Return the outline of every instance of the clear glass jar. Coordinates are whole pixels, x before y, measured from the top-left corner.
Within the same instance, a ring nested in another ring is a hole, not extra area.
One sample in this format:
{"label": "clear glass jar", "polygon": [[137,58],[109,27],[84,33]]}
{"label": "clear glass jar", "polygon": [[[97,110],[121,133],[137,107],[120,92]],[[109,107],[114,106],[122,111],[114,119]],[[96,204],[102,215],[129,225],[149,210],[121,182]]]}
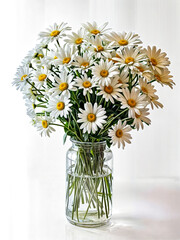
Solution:
{"label": "clear glass jar", "polygon": [[72,147],[68,150],[66,160],[66,216],[69,221],[73,224],[80,226],[87,227],[94,227],[103,225],[109,221],[111,217],[112,211],[112,174],[113,158],[112,151],[107,147],[106,142],[80,142],[72,140]]}

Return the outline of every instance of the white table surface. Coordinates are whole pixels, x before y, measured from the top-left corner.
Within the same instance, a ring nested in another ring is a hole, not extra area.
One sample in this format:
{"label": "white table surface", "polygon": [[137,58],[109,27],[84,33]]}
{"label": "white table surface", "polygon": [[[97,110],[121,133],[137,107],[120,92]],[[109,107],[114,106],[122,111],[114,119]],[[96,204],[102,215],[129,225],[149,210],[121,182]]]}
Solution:
{"label": "white table surface", "polygon": [[111,221],[108,225],[97,228],[90,229],[82,228],[74,226],[67,222],[64,211],[64,198],[65,194],[64,190],[60,190],[58,181],[51,180],[31,182],[29,198],[30,196],[29,210],[30,212],[28,224],[28,240],[102,240],[151,240],[180,240],[180,181],[177,179],[161,179],[146,179],[136,180],[118,183],[114,183],[113,208],[113,216]]}

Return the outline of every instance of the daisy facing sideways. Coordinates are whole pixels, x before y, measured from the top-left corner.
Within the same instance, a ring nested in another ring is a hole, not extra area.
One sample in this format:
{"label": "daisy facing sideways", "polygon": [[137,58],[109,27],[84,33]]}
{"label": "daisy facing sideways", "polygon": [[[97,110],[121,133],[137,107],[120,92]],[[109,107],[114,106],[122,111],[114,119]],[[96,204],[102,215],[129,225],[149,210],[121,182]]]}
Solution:
{"label": "daisy facing sideways", "polygon": [[50,133],[51,133],[56,130],[49,124],[53,122],[52,118],[45,115],[45,116],[40,117],[36,117],[35,124],[35,126],[40,133],[42,137],[43,135],[46,136],[50,137]]}
{"label": "daisy facing sideways", "polygon": [[139,80],[139,85],[142,92],[142,93],[146,95],[150,98],[156,97],[155,96],[155,92],[157,91],[151,83],[147,83],[147,80],[143,80],[141,77]]}
{"label": "daisy facing sideways", "polygon": [[73,32],[72,33],[71,35],[67,35],[67,39],[63,40],[66,42],[75,46],[81,45],[83,43],[84,39],[84,32],[81,28],[77,33]]}
{"label": "daisy facing sideways", "polygon": [[117,144],[119,149],[122,144],[123,150],[125,146],[125,142],[126,142],[130,144],[131,143],[130,139],[132,139],[131,135],[127,132],[130,132],[131,131],[131,127],[128,125],[126,125],[126,121],[125,120],[122,124],[122,122],[120,119],[117,124],[112,127],[112,129],[109,129],[109,131],[108,136],[111,137],[111,141],[113,145]]}
{"label": "daisy facing sideways", "polygon": [[69,100],[68,97],[63,95],[64,96],[57,96],[53,98],[53,96],[49,101],[49,105],[47,111],[50,112],[50,116],[53,118],[57,119],[60,115],[60,117],[64,117],[66,118],[71,110],[70,108],[72,105]]}
{"label": "daisy facing sideways", "polygon": [[102,128],[104,123],[106,123],[106,121],[105,119],[107,118],[105,109],[100,105],[99,107],[96,102],[94,105],[94,107],[91,103],[87,102],[84,105],[84,110],[80,108],[79,111],[81,112],[77,114],[79,119],[77,121],[78,123],[82,123],[80,127],[80,129],[83,129],[83,133],[87,132],[90,134],[92,130],[93,135],[98,129],[99,126],[100,130]]}
{"label": "daisy facing sideways", "polygon": [[94,23],[91,23],[87,22],[86,24],[82,24],[82,25],[87,32],[91,35],[97,35],[102,34],[106,31],[110,29],[106,29],[106,27],[108,24],[108,22],[107,22],[100,26],[99,27],[95,21],[92,22]]}
{"label": "daisy facing sideways", "polygon": [[159,98],[156,94],[155,97],[152,98],[148,100],[149,104],[150,104],[152,109],[154,109],[154,105],[156,108],[160,108],[158,107],[163,108],[163,104],[158,101]]}
{"label": "daisy facing sideways", "polygon": [[12,84],[13,85],[15,85],[17,90],[21,90],[20,91],[24,90],[25,86],[26,86],[27,82],[26,80],[28,79],[30,75],[30,71],[28,67],[24,66],[22,67],[21,65],[17,70],[14,80]]}
{"label": "daisy facing sideways", "polygon": [[92,51],[92,54],[95,55],[96,58],[102,58],[100,57],[105,56],[107,58],[108,55],[109,57],[109,52],[113,50],[110,47],[109,49],[109,45],[105,44],[104,43],[100,37],[99,36],[95,36],[95,38],[89,39],[89,41],[92,45],[89,48],[90,51]]}
{"label": "daisy facing sideways", "polygon": [[173,88],[173,84],[174,86],[175,84],[172,79],[172,77],[174,76],[170,75],[170,71],[166,68],[165,68],[161,70],[161,73],[155,72],[154,77],[156,78],[157,82],[159,82],[162,86],[165,85],[170,86],[168,87]]}
{"label": "daisy facing sideways", "polygon": [[97,83],[103,85],[101,86],[107,85],[111,83],[111,78],[119,74],[118,67],[114,65],[112,61],[108,61],[108,58],[105,62],[102,58],[99,63],[100,64],[94,64],[96,65],[92,67],[92,72],[94,79]]}
{"label": "daisy facing sideways", "polygon": [[135,88],[134,87],[131,91],[131,93],[128,88],[123,88],[122,91],[123,95],[120,96],[119,101],[121,101],[122,105],[121,107],[124,108],[128,108],[128,117],[131,118],[135,118],[135,114],[140,114],[140,113],[139,109],[145,107],[147,105],[147,101],[145,101],[146,95],[142,94],[141,96],[140,94],[140,90],[135,90]]}
{"label": "daisy facing sideways", "polygon": [[92,65],[94,61],[93,62],[92,54],[88,53],[83,53],[83,56],[78,55],[74,57],[74,62],[72,62],[72,65],[76,67],[77,69],[88,70],[91,65]]}
{"label": "daisy facing sideways", "polygon": [[150,109],[147,108],[141,108],[143,109],[139,109],[140,114],[135,114],[135,117],[132,125],[134,125],[138,131],[139,130],[141,126],[142,130],[144,127],[143,122],[149,125],[151,122],[152,121],[148,118],[147,117],[149,114],[148,110]]}
{"label": "daisy facing sideways", "polygon": [[123,71],[120,73],[115,77],[120,85],[121,88],[125,88],[128,87],[129,78],[128,74],[129,75],[128,71]]}
{"label": "daisy facing sideways", "polygon": [[75,51],[74,46],[71,46],[67,44],[62,47],[58,47],[56,53],[55,58],[54,56],[55,60],[53,63],[56,65],[54,66],[68,66],[72,63],[74,56]]}
{"label": "daisy facing sideways", "polygon": [[65,36],[64,32],[68,30],[71,30],[71,28],[67,26],[67,23],[62,22],[62,23],[58,25],[59,24],[54,23],[54,25],[49,27],[46,32],[40,32],[39,34],[39,38],[43,41],[47,43],[48,43],[63,37],[64,36]]}
{"label": "daisy facing sideways", "polygon": [[106,39],[112,42],[112,44],[110,45],[117,47],[121,47],[121,48],[125,46],[135,46],[142,43],[142,41],[138,38],[140,38],[138,34],[135,34],[131,32],[128,33],[124,32],[120,33],[112,32],[109,34],[105,34]]}
{"label": "daisy facing sideways", "polygon": [[169,58],[168,58],[166,53],[165,52],[161,52],[161,49],[157,50],[155,46],[152,47],[152,50],[149,45],[147,48],[148,49],[144,49],[144,53],[148,56],[150,63],[153,69],[154,70],[155,70],[160,74],[163,68],[164,68],[170,64]]}

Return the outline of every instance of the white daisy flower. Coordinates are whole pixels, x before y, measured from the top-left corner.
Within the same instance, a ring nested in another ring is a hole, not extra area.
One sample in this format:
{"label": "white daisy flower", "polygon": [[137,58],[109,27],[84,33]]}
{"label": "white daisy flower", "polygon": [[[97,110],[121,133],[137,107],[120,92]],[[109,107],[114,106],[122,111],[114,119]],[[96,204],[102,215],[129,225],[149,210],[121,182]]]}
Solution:
{"label": "white daisy flower", "polygon": [[38,68],[45,68],[49,70],[51,69],[51,63],[48,59],[47,57],[45,57],[41,58],[38,62],[37,61],[35,67],[33,67],[37,69]]}
{"label": "white daisy flower", "polygon": [[120,67],[125,67],[125,70],[128,69],[134,70],[135,67],[139,66],[140,63],[145,60],[145,55],[139,51],[141,50],[140,48],[136,48],[130,47],[131,48],[126,47],[123,51],[117,50],[118,57],[116,57],[112,58],[118,62],[115,64],[122,66]]}
{"label": "white daisy flower", "polygon": [[84,31],[81,29],[79,29],[77,33],[73,32],[72,33],[71,35],[67,35],[68,38],[66,39],[64,39],[64,41],[70,44],[72,44],[76,46],[81,45],[84,41]]}
{"label": "white daisy flower", "polygon": [[148,118],[147,117],[149,114],[148,110],[150,109],[147,108],[141,108],[143,109],[139,109],[140,114],[136,114],[135,112],[135,117],[132,125],[136,127],[137,130],[139,130],[141,126],[142,130],[144,127],[143,123],[145,123],[149,125],[150,123],[151,125],[151,120]]}
{"label": "white daisy flower", "polygon": [[149,104],[150,104],[152,109],[154,109],[154,105],[156,108],[160,108],[158,107],[163,108],[163,104],[158,101],[159,98],[156,94],[155,97],[154,97],[150,99],[148,99]]}
{"label": "white daisy flower", "polygon": [[95,21],[92,22],[94,23],[91,23],[87,22],[86,24],[82,24],[82,25],[85,29],[90,35],[97,35],[102,34],[108,30],[110,29],[105,29],[108,24],[108,22],[107,22],[100,26],[99,27]]}
{"label": "white daisy flower", "polygon": [[125,46],[137,46],[137,45],[142,43],[142,41],[138,38],[140,38],[139,35],[131,32],[128,33],[124,32],[120,33],[112,32],[109,34],[105,34],[105,35],[107,39],[107,40],[112,41],[112,44],[110,45],[117,47],[123,48]]}
{"label": "white daisy flower", "polygon": [[152,73],[152,72],[149,66],[142,64],[138,64],[140,65],[135,67],[137,68],[134,68],[135,75],[137,73],[138,75],[144,78],[149,81],[151,81],[153,76]]}
{"label": "white daisy flower", "polygon": [[119,83],[121,88],[125,88],[129,86],[128,81],[129,83],[129,76],[127,75],[129,75],[128,71],[124,71],[124,69],[122,72],[118,74],[115,78],[118,82]]}
{"label": "white daisy flower", "polygon": [[126,125],[126,121],[125,120],[122,124],[122,122],[120,119],[117,124],[112,127],[112,129],[109,129],[109,133],[107,134],[111,137],[111,141],[113,145],[118,144],[118,148],[120,148],[121,144],[124,150],[125,145],[125,141],[126,142],[130,144],[131,143],[130,139],[132,139],[131,135],[127,132],[131,131],[131,127],[128,125]]}
{"label": "white daisy flower", "polygon": [[49,63],[56,66],[58,65],[58,59],[57,55],[60,54],[55,50],[51,50],[47,52],[49,53],[48,54],[46,58]]}
{"label": "white daisy flower", "polygon": [[140,90],[135,90],[135,88],[132,88],[131,93],[128,88],[123,88],[122,91],[123,95],[120,96],[119,101],[121,101],[122,105],[121,108],[127,108],[129,109],[128,113],[128,117],[131,118],[135,118],[135,112],[136,114],[140,114],[140,113],[139,109],[146,106],[147,104],[146,100],[145,102],[146,95],[142,94],[141,96],[140,94]]}
{"label": "white daisy flower", "polygon": [[74,47],[67,44],[62,47],[60,47],[58,48],[56,53],[55,54],[55,58],[54,56],[55,61],[53,62],[55,66],[60,66],[58,65],[64,66],[68,66],[72,63],[74,56],[75,51]]}
{"label": "white daisy flower", "polygon": [[73,105],[70,103],[70,99],[67,96],[63,95],[59,96],[53,97],[49,100],[49,105],[47,111],[50,112],[50,116],[56,119],[59,117],[64,117],[66,118],[71,111],[70,107]]}
{"label": "white daisy flower", "polygon": [[53,119],[52,118],[45,115],[44,117],[37,117],[35,123],[35,127],[37,127],[37,130],[40,131],[41,136],[44,136],[42,135],[50,137],[50,133],[51,133],[56,130],[50,125],[53,121]]}
{"label": "white daisy flower", "polygon": [[82,123],[80,127],[80,129],[83,129],[83,133],[87,132],[90,134],[92,130],[93,135],[98,129],[98,126],[100,129],[103,128],[103,124],[106,123],[105,119],[107,118],[105,109],[100,105],[99,107],[96,102],[94,105],[94,106],[90,103],[88,102],[84,104],[84,106],[85,110],[81,109],[80,107],[79,111],[82,112],[78,114],[79,120],[78,118],[77,122]]}
{"label": "white daisy flower", "polygon": [[112,77],[115,77],[118,73],[119,75],[118,67],[114,65],[112,61],[108,61],[108,58],[105,62],[102,58],[99,63],[100,64],[94,64],[96,65],[92,67],[92,72],[94,80],[103,86],[105,85],[109,85],[111,82]]}
{"label": "white daisy flower", "polygon": [[27,99],[26,100],[25,104],[27,108],[27,115],[31,118],[35,118],[36,114],[35,113],[35,109],[36,105],[35,107],[35,101],[34,101]]}
{"label": "white daisy flower", "polygon": [[107,103],[109,100],[113,103],[114,103],[114,99],[119,99],[117,98],[121,96],[120,92],[123,91],[120,88],[121,84],[119,84],[116,78],[114,78],[110,81],[112,82],[108,85],[103,85],[105,86],[100,85],[99,87],[100,91],[97,95],[102,95],[103,97],[106,101]]}
{"label": "white daisy flower", "polygon": [[31,76],[31,72],[29,68],[30,67],[24,66],[20,66],[17,70],[16,74],[15,75],[14,82],[13,80],[12,85],[15,85],[17,90],[23,91],[25,89],[27,82],[26,80]]}
{"label": "white daisy flower", "polygon": [[173,84],[174,86],[175,84],[171,78],[174,76],[170,75],[170,71],[166,68],[165,68],[161,70],[161,73],[159,73],[155,71],[154,77],[156,78],[157,82],[159,82],[162,86],[167,85],[171,88],[173,88]]}
{"label": "white daisy flower", "polygon": [[143,80],[141,77],[139,80],[139,84],[140,88],[143,93],[144,94],[148,96],[150,98],[156,97],[155,96],[155,92],[157,91],[151,83],[147,83],[147,80]]}
{"label": "white daisy flower", "polygon": [[72,65],[76,67],[78,69],[86,70],[86,69],[88,70],[94,62],[94,60],[92,58],[92,53],[91,55],[88,51],[88,53],[83,53],[83,56],[78,55],[74,57],[74,62],[72,62]]}
{"label": "white daisy flower", "polygon": [[93,45],[89,47],[89,50],[92,51],[93,55],[97,56],[95,57],[97,58],[101,58],[103,56],[108,57],[109,52],[112,51],[112,47],[111,49],[108,45],[103,44],[102,39],[98,36],[94,36],[96,37],[89,40],[89,42]]}
{"label": "white daisy flower", "polygon": [[69,96],[70,95],[69,91],[74,91],[77,89],[74,86],[74,81],[72,81],[73,77],[72,75],[68,75],[66,71],[65,70],[60,73],[60,77],[58,77],[55,75],[54,74],[54,78],[56,82],[52,84],[55,86],[53,87],[48,91],[53,94],[52,95],[53,97],[62,94],[60,95],[65,95]]}
{"label": "white daisy flower", "polygon": [[27,100],[26,99],[33,101],[35,101],[36,97],[36,91],[34,91],[36,90],[32,91],[32,86],[30,85],[26,85],[26,86],[23,90],[23,99]]}
{"label": "white daisy flower", "polygon": [[62,23],[58,25],[59,24],[54,23],[54,25],[49,27],[46,32],[40,32],[39,34],[39,38],[43,40],[43,41],[47,43],[51,42],[55,40],[57,40],[62,37],[65,36],[64,32],[68,30],[71,30],[71,28],[67,26],[66,27],[67,23]]}
{"label": "white daisy flower", "polygon": [[165,52],[161,52],[161,49],[157,50],[155,45],[154,47],[153,45],[152,50],[149,45],[147,48],[148,49],[144,49],[144,53],[148,56],[150,63],[154,71],[155,69],[160,75],[162,70],[162,69],[166,67],[167,65],[168,67],[170,63],[169,58],[168,58],[166,53]]}
{"label": "white daisy flower", "polygon": [[48,71],[47,68],[41,68],[36,71],[33,71],[33,75],[32,80],[35,84],[37,88],[41,88],[44,84],[46,80],[47,79],[49,74],[48,75]]}
{"label": "white daisy flower", "polygon": [[36,45],[33,49],[29,51],[25,58],[23,59],[22,64],[25,65],[30,64],[33,59],[37,59],[35,60],[37,61],[44,57],[43,49],[47,47],[46,46],[42,44],[36,44]]}
{"label": "white daisy flower", "polygon": [[84,96],[88,93],[86,92],[93,93],[92,88],[96,86],[96,85],[92,79],[90,78],[88,78],[87,74],[84,74],[82,77],[82,78],[77,77],[75,80],[76,84],[75,82],[75,87],[76,85],[79,89],[83,89],[83,94]]}

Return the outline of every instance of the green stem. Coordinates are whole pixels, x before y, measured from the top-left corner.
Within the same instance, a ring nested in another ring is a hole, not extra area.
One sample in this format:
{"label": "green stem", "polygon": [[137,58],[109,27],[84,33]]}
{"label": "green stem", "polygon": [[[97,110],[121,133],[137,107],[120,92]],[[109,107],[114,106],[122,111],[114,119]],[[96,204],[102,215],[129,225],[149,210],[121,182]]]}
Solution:
{"label": "green stem", "polygon": [[40,94],[44,96],[44,94],[42,94],[42,92],[40,90],[35,87],[35,85],[33,85],[28,79],[26,80],[35,90],[36,88],[36,92],[37,90]]}
{"label": "green stem", "polygon": [[104,133],[105,132],[106,132],[109,127],[109,126],[111,123],[113,121],[119,116],[129,110],[128,109],[127,107],[126,109],[121,112],[113,118],[112,119],[108,119],[110,120],[104,125],[104,131],[102,131],[103,129],[100,130],[99,135]]}
{"label": "green stem", "polygon": [[156,81],[156,79],[154,79],[149,82],[147,83],[149,84]]}

